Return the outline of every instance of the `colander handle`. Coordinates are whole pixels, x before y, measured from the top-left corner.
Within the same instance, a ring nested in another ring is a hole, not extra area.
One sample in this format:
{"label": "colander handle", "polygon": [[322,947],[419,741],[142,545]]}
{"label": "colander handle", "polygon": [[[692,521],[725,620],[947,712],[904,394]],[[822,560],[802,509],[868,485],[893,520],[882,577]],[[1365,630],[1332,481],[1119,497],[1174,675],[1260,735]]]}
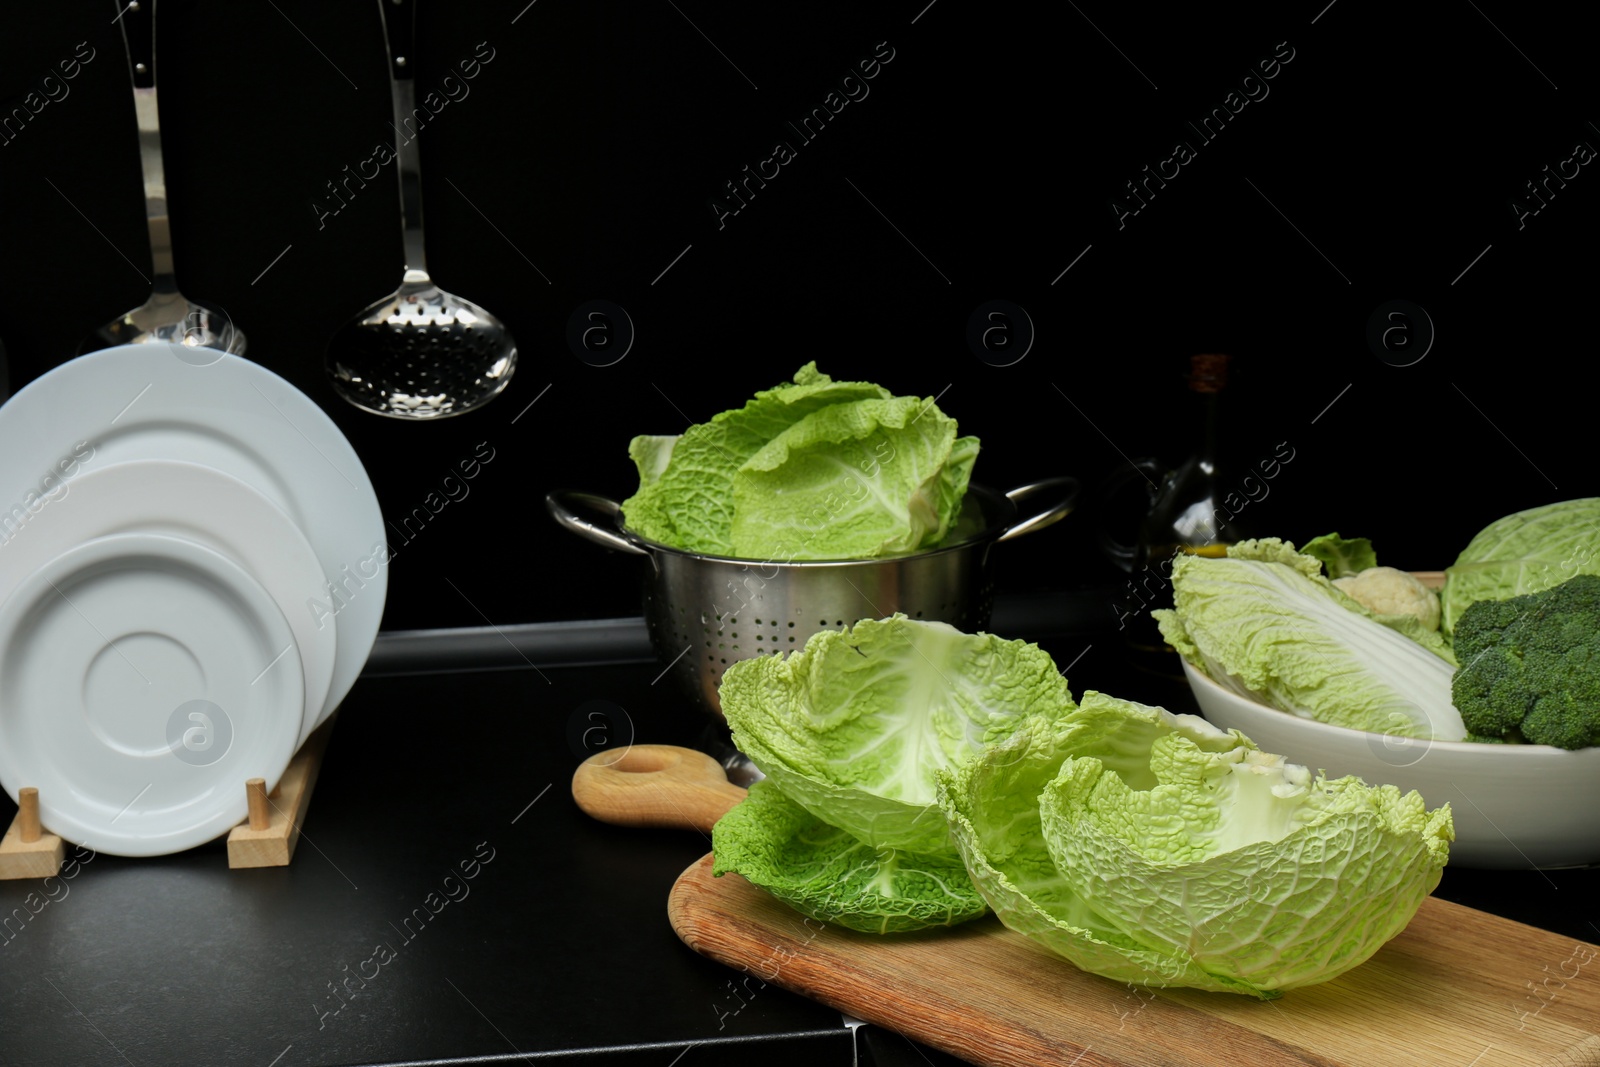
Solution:
{"label": "colander handle", "polygon": [[559,524],[586,539],[606,547],[637,555],[651,555],[648,551],[617,531],[584,517],[582,510],[590,510],[601,513],[611,520],[614,528],[616,518],[621,512],[620,504],[612,500],[593,494],[571,491],[554,491],[547,494],[545,500],[547,509]]}
{"label": "colander handle", "polygon": [[1030,498],[1041,494],[1059,493],[1059,499],[1049,507],[1011,525],[997,540],[1003,542],[1030,533],[1059,521],[1074,509],[1081,485],[1077,479],[1069,476],[1062,476],[1043,480],[1014,488],[1005,493],[1006,497],[1020,506]]}

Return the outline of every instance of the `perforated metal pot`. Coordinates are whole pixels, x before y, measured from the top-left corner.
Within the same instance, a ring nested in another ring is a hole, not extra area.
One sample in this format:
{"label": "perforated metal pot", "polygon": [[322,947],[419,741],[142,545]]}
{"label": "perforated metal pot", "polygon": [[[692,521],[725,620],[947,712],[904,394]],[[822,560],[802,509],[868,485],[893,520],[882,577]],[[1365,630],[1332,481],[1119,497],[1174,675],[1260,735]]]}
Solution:
{"label": "perforated metal pot", "polygon": [[[547,508],[560,524],[597,544],[647,558],[650,565],[644,572],[644,612],[655,651],[686,693],[708,712],[721,718],[718,687],[724,669],[739,660],[797,650],[816,631],[844,628],[863,618],[881,618],[899,612],[913,618],[943,621],[969,632],[984,628],[990,619],[993,591],[991,551],[996,544],[1048,526],[1070,513],[1080,488],[1076,479],[1059,476],[1000,493],[974,484],[967,490],[963,524],[978,531],[956,543],[935,550],[881,559],[778,562],[706,556],[647,541],[624,527],[619,503],[593,494],[559,490],[546,495]],[[1049,506],[1019,519],[1020,506],[1033,497],[1047,497]]]}

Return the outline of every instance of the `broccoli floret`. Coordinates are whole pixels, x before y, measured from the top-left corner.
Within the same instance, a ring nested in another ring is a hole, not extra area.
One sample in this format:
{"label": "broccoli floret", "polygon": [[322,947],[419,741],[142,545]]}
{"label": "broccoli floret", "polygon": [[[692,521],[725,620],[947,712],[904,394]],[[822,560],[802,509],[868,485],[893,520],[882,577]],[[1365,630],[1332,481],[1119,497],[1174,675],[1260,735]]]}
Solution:
{"label": "broccoli floret", "polygon": [[1580,575],[1547,590],[1499,601],[1476,601],[1465,610],[1454,631],[1454,650],[1461,665],[1453,678],[1452,699],[1471,735],[1487,738],[1521,738],[1528,742],[1572,749],[1600,745],[1600,576]]}
{"label": "broccoli floret", "polygon": [[1512,737],[1486,736],[1473,734],[1468,734],[1464,740],[1475,743],[1486,744],[1507,744],[1516,743]]}

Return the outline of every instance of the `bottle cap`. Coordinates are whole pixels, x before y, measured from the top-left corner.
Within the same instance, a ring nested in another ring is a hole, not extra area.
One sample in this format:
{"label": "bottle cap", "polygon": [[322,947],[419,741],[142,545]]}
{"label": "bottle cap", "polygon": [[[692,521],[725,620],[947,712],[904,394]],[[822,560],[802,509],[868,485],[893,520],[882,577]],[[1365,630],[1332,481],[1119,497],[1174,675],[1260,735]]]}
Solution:
{"label": "bottle cap", "polygon": [[1190,360],[1190,371],[1187,379],[1190,389],[1202,393],[1216,393],[1221,391],[1226,384],[1229,356],[1225,354],[1209,353],[1193,355]]}

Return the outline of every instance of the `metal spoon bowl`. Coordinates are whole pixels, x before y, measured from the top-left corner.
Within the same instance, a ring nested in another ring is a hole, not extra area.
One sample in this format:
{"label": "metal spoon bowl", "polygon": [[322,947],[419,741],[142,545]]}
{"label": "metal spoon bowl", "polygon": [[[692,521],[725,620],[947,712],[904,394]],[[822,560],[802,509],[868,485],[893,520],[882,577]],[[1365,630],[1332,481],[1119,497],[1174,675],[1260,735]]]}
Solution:
{"label": "metal spoon bowl", "polygon": [[368,411],[403,418],[441,417],[460,413],[493,398],[508,382],[516,355],[513,340],[502,322],[479,306],[437,287],[424,271],[408,270],[399,291],[372,305],[336,333],[329,346],[327,366],[336,390],[348,401]]}
{"label": "metal spoon bowl", "polygon": [[242,356],[246,347],[246,337],[226,316],[191,301],[174,288],[164,289],[157,287],[145,303],[93,332],[80,345],[79,354],[114,346],[136,343],[167,342],[194,348],[215,349]]}
{"label": "metal spoon bowl", "polygon": [[333,335],[324,362],[335,392],[354,405],[375,414],[411,420],[458,415],[481,406],[503,391],[515,368],[516,348],[510,332],[500,320],[476,304],[439,288],[426,271],[422,223],[419,128],[406,140],[407,120],[414,121],[415,91],[408,60],[413,33],[413,17],[406,0],[389,0],[400,11],[386,13],[384,0],[377,2],[389,41],[391,96],[393,100],[407,270],[398,291],[366,308]]}

